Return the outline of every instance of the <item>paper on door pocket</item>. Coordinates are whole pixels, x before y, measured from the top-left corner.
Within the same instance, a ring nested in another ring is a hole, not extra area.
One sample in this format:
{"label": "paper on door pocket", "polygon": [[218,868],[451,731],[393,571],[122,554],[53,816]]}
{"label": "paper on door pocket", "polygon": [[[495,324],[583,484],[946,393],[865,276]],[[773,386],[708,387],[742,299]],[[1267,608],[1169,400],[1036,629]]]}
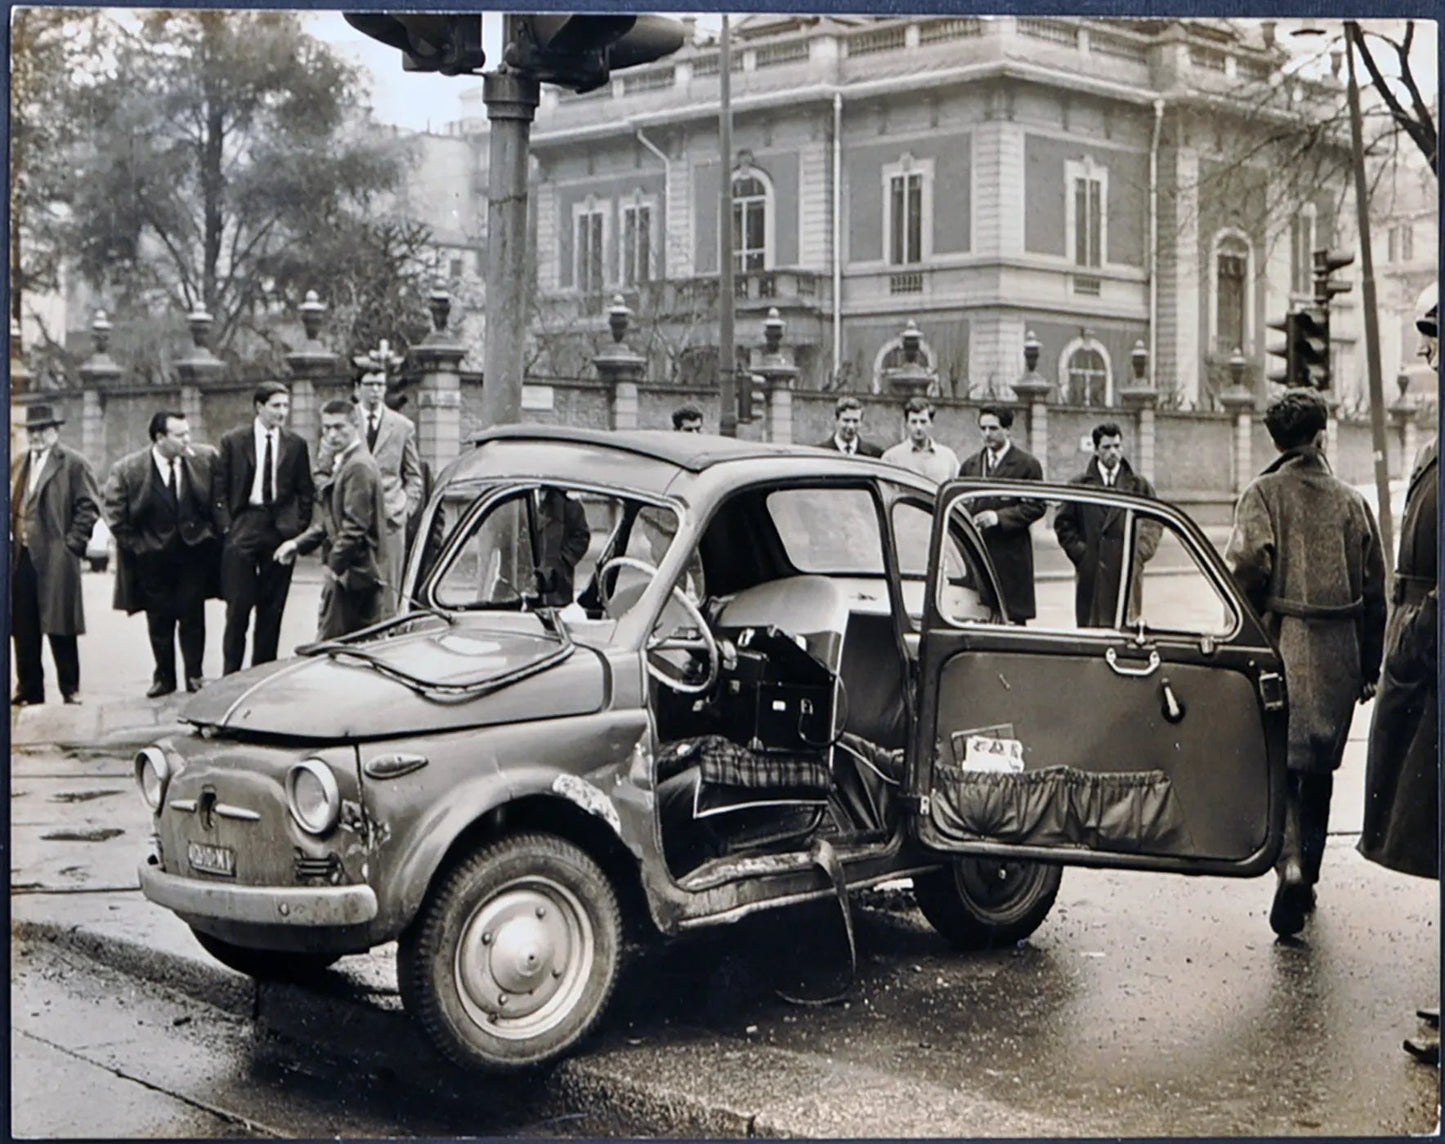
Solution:
{"label": "paper on door pocket", "polygon": [[1014,729],[1010,723],[996,726],[956,731],[951,736],[953,750],[956,761],[963,770],[1008,773],[1023,772],[1024,766],[1022,742],[1013,736]]}

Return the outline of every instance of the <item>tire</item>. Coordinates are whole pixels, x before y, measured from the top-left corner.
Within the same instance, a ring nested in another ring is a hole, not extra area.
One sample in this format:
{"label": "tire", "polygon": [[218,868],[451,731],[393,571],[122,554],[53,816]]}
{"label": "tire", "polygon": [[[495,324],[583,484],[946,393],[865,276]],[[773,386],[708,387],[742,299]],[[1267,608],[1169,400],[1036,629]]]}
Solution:
{"label": "tire", "polygon": [[442,1054],[464,1068],[493,1072],[515,1071],[559,1058],[579,1043],[599,1021],[615,986],[621,961],[622,925],[616,894],[600,866],[576,845],[550,834],[530,833],[505,837],[480,849],[451,871],[398,942],[398,981],[403,1003]]}
{"label": "tire", "polygon": [[1020,861],[1001,861],[977,858],[957,858],[942,868],[914,878],[914,896],[919,907],[933,928],[960,950],[975,951],[1012,945],[1031,935],[1049,914],[1061,885],[1062,866]]}
{"label": "tire", "polygon": [[258,980],[281,981],[300,981],[313,978],[338,960],[340,954],[314,954],[256,949],[235,945],[209,934],[193,929],[194,936],[207,953],[227,967]]}

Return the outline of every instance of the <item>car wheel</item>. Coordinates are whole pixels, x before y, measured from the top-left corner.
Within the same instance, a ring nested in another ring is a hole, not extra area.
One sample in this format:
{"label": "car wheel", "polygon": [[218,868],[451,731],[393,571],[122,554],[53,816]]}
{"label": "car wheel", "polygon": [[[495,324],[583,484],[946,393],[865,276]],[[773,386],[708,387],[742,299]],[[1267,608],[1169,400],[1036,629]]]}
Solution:
{"label": "car wheel", "polygon": [[515,1070],[554,1059],[575,1046],[597,1023],[616,984],[621,954],[621,915],[614,890],[601,868],[579,847],[555,836],[531,833],[507,837],[479,849],[449,874],[399,941],[398,980],[403,1002],[442,1054],[463,1067],[494,1071]]}
{"label": "car wheel", "polygon": [[960,950],[978,950],[1010,945],[1030,936],[1051,910],[1061,883],[1062,867],[1052,864],[959,857],[940,869],[913,878],[916,903],[932,926]]}
{"label": "car wheel", "polygon": [[255,949],[236,945],[193,928],[193,933],[200,945],[214,958],[235,971],[260,980],[285,981],[299,981],[313,977],[323,971],[339,959],[340,954],[315,954]]}

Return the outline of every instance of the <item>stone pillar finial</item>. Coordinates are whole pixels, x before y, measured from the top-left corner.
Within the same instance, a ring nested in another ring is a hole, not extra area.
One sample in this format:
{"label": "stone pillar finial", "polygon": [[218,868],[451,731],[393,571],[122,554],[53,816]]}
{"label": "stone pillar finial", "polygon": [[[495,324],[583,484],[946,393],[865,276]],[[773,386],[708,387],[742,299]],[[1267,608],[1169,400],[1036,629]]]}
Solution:
{"label": "stone pillar finial", "polygon": [[322,321],[328,309],[326,305],[320,301],[317,291],[313,290],[308,290],[303,301],[299,307],[300,314],[307,341],[313,343],[318,341]]}
{"label": "stone pillar finial", "polygon": [[764,427],[766,439],[778,443],[791,444],[793,431],[792,392],[798,373],[790,352],[783,349],[782,341],[786,328],[786,323],[776,307],[771,307],[762,323],[763,346],[760,359],[751,371],[764,379],[767,393],[767,420]]}
{"label": "stone pillar finial", "polygon": [[620,293],[614,295],[608,311],[608,324],[614,343],[620,346],[625,344],[624,340],[629,328],[632,312],[625,302],[623,297]]}
{"label": "stone pillar finial", "polygon": [[452,305],[452,298],[444,283],[438,282],[428,296],[428,306],[433,323],[435,335],[445,334]]}
{"label": "stone pillar finial", "polygon": [[620,430],[638,429],[640,422],[640,403],[639,386],[646,372],[646,359],[629,348],[625,340],[633,314],[621,294],[615,294],[607,313],[607,324],[613,341],[594,356],[593,363],[600,379],[608,386],[611,409],[611,427]]}
{"label": "stone pillar finial", "polygon": [[92,355],[78,368],[83,387],[90,389],[118,383],[124,371],[110,356],[108,352],[113,327],[103,309],[96,309],[90,328],[93,346]]}

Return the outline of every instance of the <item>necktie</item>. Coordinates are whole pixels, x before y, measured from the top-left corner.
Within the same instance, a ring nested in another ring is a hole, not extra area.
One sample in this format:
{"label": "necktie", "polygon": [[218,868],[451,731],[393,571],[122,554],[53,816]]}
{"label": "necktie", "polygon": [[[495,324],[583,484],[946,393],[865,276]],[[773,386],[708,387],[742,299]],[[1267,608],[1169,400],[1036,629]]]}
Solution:
{"label": "necktie", "polygon": [[263,503],[269,507],[274,501],[274,483],[273,468],[274,464],[273,445],[273,431],[268,431],[266,435],[266,442],[263,461]]}
{"label": "necktie", "polygon": [[26,493],[27,497],[33,495],[38,484],[40,475],[43,469],[46,457],[46,451],[42,450],[31,453]]}
{"label": "necktie", "polygon": [[168,490],[173,501],[179,503],[179,462],[178,458],[173,458],[170,463],[170,469],[168,477]]}
{"label": "necktie", "polygon": [[368,449],[374,451],[377,437],[379,420],[376,413],[373,411],[368,416],[368,420],[367,441]]}
{"label": "necktie", "polygon": [[853,455],[856,451],[856,447],[854,443],[850,442],[847,447],[846,451],[848,455]]}

